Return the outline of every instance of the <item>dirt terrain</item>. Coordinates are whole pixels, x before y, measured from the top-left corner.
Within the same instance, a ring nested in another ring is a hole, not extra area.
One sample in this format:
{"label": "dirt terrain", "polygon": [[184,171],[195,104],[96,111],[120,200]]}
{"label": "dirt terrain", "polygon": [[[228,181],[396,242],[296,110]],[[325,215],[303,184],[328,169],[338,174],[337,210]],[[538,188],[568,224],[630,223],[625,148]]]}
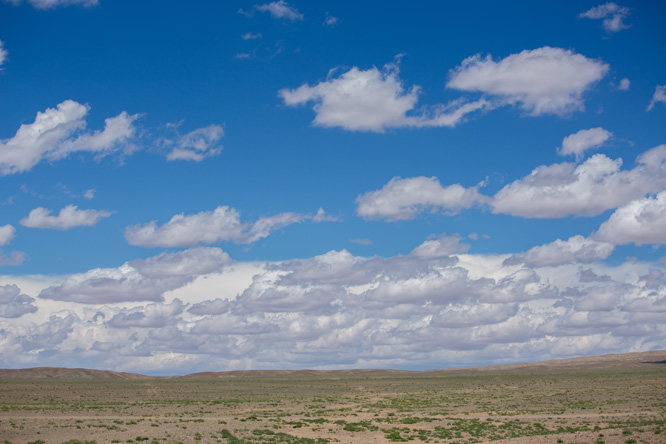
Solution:
{"label": "dirt terrain", "polygon": [[50,369],[0,370],[0,444],[87,442],[171,444],[178,443],[296,443],[300,444],[413,442],[442,443],[516,443],[615,444],[666,443],[666,351],[658,351],[513,365],[418,372],[388,370],[302,371],[262,371],[207,373],[168,378],[81,369]]}

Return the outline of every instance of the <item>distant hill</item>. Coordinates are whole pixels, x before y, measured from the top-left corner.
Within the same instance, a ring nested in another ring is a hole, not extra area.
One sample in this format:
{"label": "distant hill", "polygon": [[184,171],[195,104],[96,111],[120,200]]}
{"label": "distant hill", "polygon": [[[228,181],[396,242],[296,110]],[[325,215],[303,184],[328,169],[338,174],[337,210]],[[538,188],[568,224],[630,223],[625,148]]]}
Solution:
{"label": "distant hill", "polygon": [[77,368],[71,369],[67,368],[45,367],[35,367],[37,368],[15,369],[0,369],[0,378],[29,379],[47,379],[70,380],[117,380],[140,379],[150,379],[150,377],[138,374]]}
{"label": "distant hill", "polygon": [[[337,370],[254,370],[192,373],[187,375],[169,377],[180,379],[215,379],[219,378],[276,377],[309,377],[316,376],[334,378],[373,376],[393,376],[412,374],[451,374],[465,372],[506,372],[568,370],[625,369],[641,367],[648,365],[666,365],[666,350],[656,351],[604,355],[598,356],[545,361],[533,363],[523,363],[454,369],[430,370],[416,372],[401,370],[359,369]],[[0,369],[0,379],[12,378],[19,379],[98,380],[127,380],[164,378],[146,376],[140,374],[75,368],[77,369],[46,367],[20,369]]]}

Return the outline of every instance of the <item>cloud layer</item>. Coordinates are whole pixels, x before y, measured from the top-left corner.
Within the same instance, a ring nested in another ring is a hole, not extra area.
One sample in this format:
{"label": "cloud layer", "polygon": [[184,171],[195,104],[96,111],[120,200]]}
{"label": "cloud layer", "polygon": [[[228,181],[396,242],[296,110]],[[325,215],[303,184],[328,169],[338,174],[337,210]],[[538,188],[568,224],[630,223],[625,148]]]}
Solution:
{"label": "cloud layer", "polygon": [[21,295],[17,286],[0,286],[0,315],[24,318],[40,314],[36,305],[46,297],[78,309],[66,309],[37,321],[19,323],[0,319],[0,363],[56,365],[76,354],[78,362],[118,370],[148,371],[169,368],[174,372],[252,368],[293,368],[386,367],[419,368],[423,365],[438,366],[560,357],[625,350],[631,347],[648,348],[663,344],[666,306],[666,282],[663,272],[638,264],[615,269],[598,265],[595,260],[604,257],[613,246],[576,236],[532,249],[519,257],[522,264],[506,264],[508,256],[469,255],[458,234],[425,241],[409,254],[385,258],[362,258],[341,250],[305,259],[262,265],[235,297],[199,300],[191,290],[167,299],[163,296],[198,277],[210,277],[199,282],[217,282],[210,290],[222,290],[226,283],[219,278],[234,279],[228,256],[217,248],[198,248],[129,262],[116,269],[97,269],[67,278],[62,284],[42,290],[38,300]]}

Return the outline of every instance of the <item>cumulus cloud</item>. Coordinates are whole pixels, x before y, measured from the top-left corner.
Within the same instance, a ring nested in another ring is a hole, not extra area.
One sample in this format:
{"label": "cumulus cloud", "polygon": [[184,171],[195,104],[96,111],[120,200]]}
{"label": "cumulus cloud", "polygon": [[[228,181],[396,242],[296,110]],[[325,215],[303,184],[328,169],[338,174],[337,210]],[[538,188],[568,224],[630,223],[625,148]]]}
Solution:
{"label": "cumulus cloud", "polygon": [[95,153],[97,157],[102,157],[122,149],[134,134],[135,128],[133,123],[140,115],[128,115],[125,111],[113,118],[106,119],[103,131],[83,132],[86,125],[85,117],[90,107],[67,99],[55,108],[49,108],[43,112],[38,112],[34,123],[22,125],[13,138],[0,141],[0,174],[7,175],[27,171],[43,160],[55,161],[66,157],[73,153],[82,151]]}
{"label": "cumulus cloud", "polygon": [[258,11],[264,13],[268,12],[273,18],[282,19],[289,21],[294,21],[303,20],[304,16],[295,8],[287,3],[283,0],[281,0],[261,5],[255,5],[254,8]]}
{"label": "cumulus cloud", "polygon": [[273,216],[262,217],[253,223],[241,222],[240,212],[227,206],[221,206],[212,211],[203,211],[192,215],[178,214],[174,216],[167,222],[159,227],[154,220],[146,224],[127,227],[125,231],[125,238],[129,244],[146,247],[189,247],[204,244],[213,244],[226,241],[242,244],[252,243],[268,236],[273,232],[286,226],[308,220],[312,220],[316,222],[327,220],[322,209],[314,216],[295,213],[283,213]]}
{"label": "cumulus cloud", "polygon": [[150,304],[144,307],[138,307],[130,309],[123,309],[108,321],[109,327],[120,328],[136,327],[143,328],[161,328],[166,326],[175,324],[179,320],[178,316],[183,312],[185,305],[178,298],[169,304],[157,303]]}
{"label": "cumulus cloud", "polygon": [[79,210],[77,206],[73,205],[68,205],[60,210],[59,214],[56,216],[51,215],[51,211],[42,207],[38,207],[30,211],[28,216],[20,220],[20,224],[26,227],[44,229],[48,229],[67,230],[74,227],[85,226],[94,226],[102,218],[110,217],[111,213],[107,211],[99,210]]}
{"label": "cumulus cloud", "polygon": [[138,259],[124,264],[117,268],[96,268],[85,273],[71,275],[62,283],[45,289],[39,294],[40,298],[82,303],[87,304],[101,304],[125,302],[150,301],[163,302],[163,293],[181,287],[190,282],[199,275],[220,271],[222,267],[230,262],[228,255],[218,248],[196,248],[175,253],[163,253],[147,259]]}
{"label": "cumulus cloud", "polygon": [[6,245],[12,241],[15,235],[15,229],[12,225],[6,224],[8,225],[0,226],[0,247]]}
{"label": "cumulus cloud", "polygon": [[222,147],[219,142],[225,133],[221,125],[211,125],[207,127],[197,129],[179,137],[174,141],[167,141],[164,143],[171,147],[166,159],[170,161],[177,160],[203,161],[206,158],[217,155],[222,151]]}
{"label": "cumulus cloud", "polygon": [[564,156],[573,154],[578,159],[588,150],[600,147],[601,145],[612,137],[612,133],[600,127],[585,130],[581,130],[564,138],[561,148],[558,150],[558,154]]}
{"label": "cumulus cloud", "polygon": [[575,263],[587,264],[602,260],[610,256],[614,250],[615,246],[610,243],[597,241],[580,235],[570,237],[567,241],[559,239],[551,243],[538,246],[532,248],[523,254],[512,256],[504,261],[504,265],[518,265],[523,264],[528,267],[535,268],[551,266],[558,266]]}
{"label": "cumulus cloud", "polygon": [[189,276],[207,274],[214,272],[219,271],[223,265],[229,264],[231,260],[228,254],[219,248],[207,247],[195,247],[175,253],[164,253],[145,259],[137,259],[128,263],[136,269],[144,276],[151,278],[157,278],[173,276]]}
{"label": "cumulus cloud", "polygon": [[598,231],[592,235],[596,239],[618,245],[633,243],[637,245],[650,244],[666,244],[666,190],[655,195],[632,201],[617,209],[606,222],[601,225]]}
{"label": "cumulus cloud", "polygon": [[624,91],[628,91],[630,88],[631,81],[627,78],[623,78],[618,86],[618,90]]}
{"label": "cumulus cloud", "polygon": [[382,189],[365,193],[357,197],[357,215],[367,219],[386,219],[390,221],[414,219],[419,213],[429,210],[433,212],[441,211],[450,214],[454,214],[464,209],[470,208],[477,204],[485,202],[486,198],[477,192],[477,187],[465,188],[457,183],[443,188],[437,178],[420,177],[406,178],[393,177]]}
{"label": "cumulus cloud", "polygon": [[[190,305],[186,299],[154,300],[144,304],[111,304],[109,297],[49,316],[43,323],[16,322],[0,317],[0,359],[3,365],[61,365],[76,356],[90,366],[136,371],[148,369],[156,373],[251,368],[403,367],[406,361],[417,367],[444,367],[464,363],[476,364],[505,362],[500,357],[543,359],[572,355],[630,351],[638,344],[649,349],[663,344],[666,306],[666,283],[662,266],[636,263],[617,266],[590,263],[583,270],[574,262],[591,260],[597,250],[591,243],[577,237],[543,246],[539,261],[567,258],[576,260],[555,269],[526,261],[521,268],[503,266],[504,256],[469,255],[458,234],[426,240],[409,254],[390,257],[358,257],[344,250],[292,261],[262,264],[236,297],[209,299]],[[125,265],[146,280],[145,287],[159,285],[169,277],[214,270],[207,262],[226,263],[224,253],[200,249],[157,256]],[[230,282],[220,278],[234,272],[232,267],[208,282],[221,290]],[[143,284],[124,273],[138,287],[126,286],[126,294],[134,294]],[[101,281],[89,287],[109,289],[111,282]],[[20,292],[14,287],[8,289],[9,300]],[[190,266],[194,257],[201,258],[202,266]]]}
{"label": "cumulus cloud", "polygon": [[[79,5],[84,7],[88,7],[97,6],[100,0],[26,0],[30,4],[36,9],[43,10],[52,9],[60,6]],[[11,4],[17,5],[22,4],[24,0],[8,0]]]}
{"label": "cumulus cloud", "polygon": [[624,19],[629,15],[630,9],[626,7],[622,7],[613,2],[609,2],[604,4],[597,6],[579,14],[579,18],[603,19],[603,27],[608,32],[616,32],[630,27],[624,23]]}
{"label": "cumulus cloud", "polygon": [[531,218],[542,218],[565,217],[569,215],[588,216],[595,216],[609,209],[616,208],[630,201],[662,190],[666,185],[666,145],[660,145],[639,155],[636,160],[636,166],[630,170],[621,170],[622,159],[613,160],[602,154],[596,154],[581,164],[564,163],[537,167],[530,175],[509,184],[496,193],[490,204],[493,212]]}
{"label": "cumulus cloud", "polygon": [[666,103],[666,85],[658,85],[655,89],[653,96],[647,108],[647,111],[651,111],[657,103]]}
{"label": "cumulus cloud", "polygon": [[384,66],[381,70],[375,67],[363,71],[355,66],[335,78],[335,70],[331,70],[327,79],[313,86],[305,84],[295,89],[281,89],[278,94],[287,106],[296,106],[314,102],[315,119],[313,123],[318,126],[329,127],[339,127],[354,131],[368,131],[383,132],[386,128],[409,127],[424,127],[453,126],[462,121],[467,114],[490,107],[489,103],[483,99],[469,103],[455,101],[448,104],[431,107],[421,114],[407,115],[415,110],[420,90],[417,85],[406,90],[399,76],[399,69],[396,62]]}
{"label": "cumulus cloud", "polygon": [[497,62],[489,55],[484,58],[477,54],[464,60],[461,65],[451,71],[447,87],[467,91],[476,91],[495,96],[501,103],[516,104],[531,115],[555,114],[564,115],[584,109],[583,94],[596,82],[605,76],[609,68],[607,64],[561,48],[543,47],[532,50],[525,50],[517,54],[512,54]]}
{"label": "cumulus cloud", "polygon": [[0,317],[5,318],[16,318],[28,313],[33,313],[37,311],[37,307],[31,303],[34,302],[34,298],[20,293],[20,290],[18,286],[12,284],[0,286]]}
{"label": "cumulus cloud", "polygon": [[467,252],[469,248],[468,244],[461,243],[462,237],[457,234],[449,236],[443,235],[436,239],[426,241],[414,249],[410,254],[411,255],[423,259],[432,259]]}

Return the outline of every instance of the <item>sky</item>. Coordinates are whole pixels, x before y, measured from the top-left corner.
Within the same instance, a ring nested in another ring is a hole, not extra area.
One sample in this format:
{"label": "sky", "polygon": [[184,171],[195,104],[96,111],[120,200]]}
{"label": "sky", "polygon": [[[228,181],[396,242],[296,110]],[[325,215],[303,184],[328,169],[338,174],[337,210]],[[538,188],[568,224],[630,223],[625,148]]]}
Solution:
{"label": "sky", "polygon": [[416,370],[532,361],[666,348],[666,6],[659,1],[463,2],[295,1],[0,0],[0,368],[81,367],[161,375],[244,369],[295,369],[392,368]]}

